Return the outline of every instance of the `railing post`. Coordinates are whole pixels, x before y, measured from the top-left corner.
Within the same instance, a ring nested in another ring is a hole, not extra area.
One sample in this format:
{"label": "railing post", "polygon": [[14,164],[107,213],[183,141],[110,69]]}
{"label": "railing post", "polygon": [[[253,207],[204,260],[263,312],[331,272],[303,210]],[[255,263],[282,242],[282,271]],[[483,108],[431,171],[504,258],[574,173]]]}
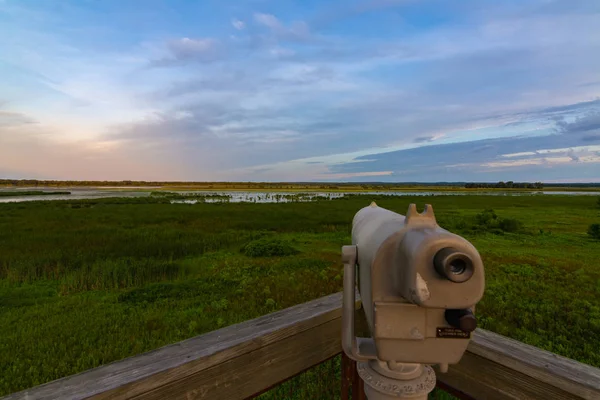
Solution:
{"label": "railing post", "polygon": [[[341,366],[342,370],[341,385],[341,400],[348,400],[351,398],[353,400],[366,400],[366,396],[364,390],[364,383],[358,374],[356,361],[352,360],[342,351],[342,359]],[[349,395],[351,391],[352,396]]]}
{"label": "railing post", "polygon": [[353,384],[352,365],[355,362],[348,358],[344,351],[342,353],[341,366],[342,371],[341,378],[341,400],[350,400],[350,388]]}
{"label": "railing post", "polygon": [[353,360],[352,365],[352,400],[366,400],[366,396],[364,388],[364,383],[363,379],[359,376],[357,368],[357,362]]}

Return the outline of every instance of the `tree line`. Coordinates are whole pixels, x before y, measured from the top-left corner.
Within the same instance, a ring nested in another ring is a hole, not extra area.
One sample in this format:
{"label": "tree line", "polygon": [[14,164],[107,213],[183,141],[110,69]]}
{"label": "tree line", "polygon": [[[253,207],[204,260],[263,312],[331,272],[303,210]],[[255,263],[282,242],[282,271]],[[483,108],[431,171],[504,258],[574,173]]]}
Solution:
{"label": "tree line", "polygon": [[505,182],[501,181],[496,183],[466,183],[464,188],[509,188],[532,189],[542,189],[545,185],[541,182],[530,183],[526,182],[517,182],[509,181]]}
{"label": "tree line", "polygon": [[476,182],[469,183],[461,182],[340,182],[209,182],[179,181],[149,181],[127,180],[118,181],[62,180],[11,179],[0,179],[0,186],[29,187],[55,187],[66,186],[70,187],[87,186],[94,186],[98,187],[109,186],[127,187],[136,186],[192,186],[210,189],[243,189],[247,188],[266,189],[347,189],[352,188],[370,190],[391,190],[401,188],[435,187],[440,186],[461,188],[497,188],[508,189],[512,188],[525,189],[538,189],[554,187],[573,187],[588,188],[599,187],[600,183],[559,183],[525,182],[501,181],[496,183]]}

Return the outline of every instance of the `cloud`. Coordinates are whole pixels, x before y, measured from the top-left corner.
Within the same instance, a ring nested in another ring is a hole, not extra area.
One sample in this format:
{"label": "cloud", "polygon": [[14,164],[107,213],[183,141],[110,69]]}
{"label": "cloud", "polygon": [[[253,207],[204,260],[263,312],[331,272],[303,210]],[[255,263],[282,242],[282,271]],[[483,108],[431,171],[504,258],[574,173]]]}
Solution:
{"label": "cloud", "polygon": [[193,78],[186,80],[174,80],[164,87],[158,89],[141,96],[151,101],[157,101],[162,102],[166,100],[171,99],[190,94],[212,92],[243,92],[254,88],[253,80],[247,73],[242,70],[235,70],[233,71],[223,71],[214,74],[209,78]]}
{"label": "cloud", "polygon": [[[167,99],[176,99],[184,96],[195,95],[201,96],[210,92],[213,101],[217,101],[213,95],[218,94],[234,94],[241,98],[256,96],[261,94],[284,93],[290,96],[299,95],[298,91],[311,90],[322,92],[335,89],[343,90],[344,83],[339,81],[339,78],[331,68],[307,65],[290,66],[282,68],[267,62],[260,68],[248,67],[243,69],[238,65],[210,72],[210,77],[195,77],[184,80],[175,80],[167,86],[141,96],[143,99],[162,102]],[[288,102],[294,100],[288,98]]]}
{"label": "cloud", "polygon": [[168,66],[191,62],[198,63],[208,63],[216,61],[222,57],[222,50],[219,46],[218,40],[211,38],[191,38],[185,37],[183,38],[167,41],[165,45],[168,55],[152,62],[153,66]]}
{"label": "cloud", "polygon": [[[597,131],[600,133],[600,111],[596,111],[585,115],[577,117],[573,122],[568,122],[563,118],[558,118],[556,122],[558,132],[574,134],[587,133]],[[594,137],[594,135],[585,136],[589,139]]]}
{"label": "cloud", "polygon": [[302,40],[300,41],[308,40],[311,36],[310,28],[306,22],[302,21],[294,21],[289,26],[285,26],[278,18],[271,14],[259,13],[254,13],[254,18],[255,22],[270,29],[271,32],[281,39],[290,40]]}
{"label": "cloud", "polygon": [[[583,146],[596,143],[595,139],[578,135],[576,143],[568,134],[549,134],[556,132],[554,118],[573,120],[573,115],[593,116],[600,103],[595,101],[548,107],[533,111],[499,114],[460,113],[454,108],[437,105],[424,112],[416,101],[400,102],[392,97],[362,98],[335,105],[327,102],[314,102],[315,93],[328,94],[321,91],[322,81],[318,80],[309,86],[305,100],[292,85],[278,84],[270,87],[257,77],[253,79],[255,86],[248,85],[243,76],[227,73],[223,82],[216,78],[212,83],[215,92],[207,92],[206,97],[150,119],[146,122],[133,124],[127,129],[115,130],[114,137],[150,144],[188,160],[188,165],[215,173],[227,174],[234,170],[243,177],[242,169],[261,167],[256,174],[267,171],[261,168],[270,168],[270,175],[283,170],[275,165],[317,156],[322,159],[302,162],[299,171],[311,172],[306,167],[317,163],[324,168],[310,176],[317,179],[336,176],[352,178],[352,174],[377,171],[394,171],[382,177],[393,180],[404,176],[410,171],[453,171],[458,174],[469,173],[474,169],[484,170],[541,165],[541,160],[508,162],[501,159],[531,149],[531,155],[544,148],[568,148],[577,144]],[[383,152],[369,153],[368,146],[378,142],[385,145],[402,124],[412,124],[397,134],[405,143],[421,145],[435,140],[444,141],[462,137],[462,143],[448,143],[405,150],[399,153],[386,152],[392,156],[390,161]],[[525,126],[548,120],[547,134],[531,138],[523,134]],[[362,146],[366,155],[332,163],[331,155],[354,151]],[[252,100],[267,95],[276,101],[263,104],[259,107],[248,107]],[[477,141],[477,134],[489,130],[500,138]],[[168,95],[179,97],[191,83],[183,82]],[[467,167],[456,160],[471,160]],[[206,91],[211,83],[200,82]],[[175,118],[178,113],[187,118]],[[565,149],[562,156],[570,157]],[[193,151],[199,156],[194,161]],[[552,159],[546,165],[558,162]]]}
{"label": "cloud", "polygon": [[245,24],[243,21],[233,18],[235,19],[232,19],[231,23],[234,28],[238,30],[242,30],[245,28]]}
{"label": "cloud", "polygon": [[581,139],[584,142],[596,142],[600,141],[600,133],[598,133],[596,134],[583,136]]}
{"label": "cloud", "polygon": [[109,132],[104,136],[104,140],[122,142],[159,152],[161,158],[170,159],[174,157],[186,162],[191,171],[200,169],[213,172],[287,161],[291,158],[300,158],[309,156],[315,153],[314,142],[329,142],[319,153],[326,155],[337,142],[337,150],[343,150],[348,147],[339,133],[340,125],[328,120],[325,114],[317,115],[310,119],[299,118],[296,111],[275,104],[265,108],[249,109],[237,103],[235,96],[217,102],[208,100],[167,112],[157,113],[141,121],[112,126]]}
{"label": "cloud", "polygon": [[[148,10],[132,19],[119,7],[83,13],[86,18],[77,18],[84,5],[77,3],[65,8],[68,18],[41,3],[36,8],[35,25],[23,13],[20,28],[0,26],[0,54],[11,62],[0,64],[0,75],[9,77],[2,96],[11,100],[10,114],[0,111],[0,127],[23,133],[27,127],[29,144],[39,136],[51,136],[58,149],[77,142],[87,154],[111,162],[104,154],[110,151],[156,170],[152,160],[161,160],[175,179],[196,179],[200,176],[263,179],[359,179],[362,174],[383,174],[380,179],[397,180],[419,177],[498,176],[504,173],[548,173],[559,164],[568,173],[590,176],[596,167],[593,148],[598,142],[598,72],[600,68],[600,16],[592,3],[529,2],[480,4],[471,0],[452,6],[437,0],[428,3],[405,1],[370,1],[307,9],[279,6],[256,13],[248,7],[235,7],[235,19],[230,8],[214,4],[216,15],[237,30],[205,22],[202,6],[192,7],[173,19],[175,6]],[[18,147],[4,135],[4,152]],[[42,152],[28,154],[20,144],[17,151],[44,159]]]}
{"label": "cloud", "polygon": [[430,142],[434,140],[435,140],[436,137],[432,135],[428,136],[426,136],[418,137],[413,140],[414,143],[421,143]]}
{"label": "cloud", "polygon": [[358,178],[362,178],[369,177],[369,178],[376,177],[380,177],[389,176],[393,175],[393,171],[366,171],[368,172],[346,173],[334,173],[322,174],[318,177],[323,180],[342,180]]}
{"label": "cloud", "polygon": [[166,179],[178,174],[177,165],[155,158],[153,153],[140,148],[137,143],[129,147],[120,141],[112,141],[81,140],[69,142],[60,140],[53,130],[36,124],[27,124],[12,126],[0,125],[0,176],[7,178],[18,178],[102,180],[141,179],[149,180]]}
{"label": "cloud", "polygon": [[536,171],[544,176],[566,176],[574,171],[582,169],[574,164],[590,165],[587,175],[592,171],[598,171],[590,176],[600,181],[600,135],[594,142],[575,137],[569,131],[563,133],[532,137],[511,137],[424,146],[416,148],[358,157],[352,162],[342,163],[329,167],[333,173],[357,173],[362,171],[383,170],[392,170],[395,176],[411,176],[411,180],[420,181],[444,181],[455,175],[455,180],[471,181],[494,176],[501,180],[514,179],[514,175],[527,176],[534,180]]}
{"label": "cloud", "polygon": [[5,128],[23,125],[29,124],[33,124],[37,122],[34,118],[17,112],[6,111],[0,110],[0,128]]}
{"label": "cloud", "polygon": [[173,41],[169,42],[167,46],[172,53],[178,58],[196,57],[199,55],[203,55],[210,52],[214,49],[216,41],[212,39],[197,39],[183,38]]}
{"label": "cloud", "polygon": [[[581,158],[577,155],[573,149],[569,149],[567,152],[567,156],[569,157],[571,161],[575,161],[577,162],[581,161]],[[600,159],[599,159],[595,161],[600,163]],[[596,158],[592,158],[589,160],[593,160]]]}
{"label": "cloud", "polygon": [[255,21],[272,29],[273,30],[279,30],[283,29],[283,26],[279,20],[274,16],[270,14],[256,13],[255,12],[254,17]]}

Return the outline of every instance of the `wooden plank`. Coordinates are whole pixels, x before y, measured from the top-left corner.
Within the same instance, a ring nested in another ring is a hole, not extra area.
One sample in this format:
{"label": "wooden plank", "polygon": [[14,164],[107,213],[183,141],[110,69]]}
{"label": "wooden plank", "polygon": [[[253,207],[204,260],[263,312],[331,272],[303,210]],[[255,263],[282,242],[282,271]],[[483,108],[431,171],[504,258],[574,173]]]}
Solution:
{"label": "wooden plank", "polygon": [[[326,342],[322,350],[331,351],[333,342],[337,343],[337,354],[341,349],[341,311],[342,293],[337,293],[248,321],[211,332],[149,352],[119,361],[6,396],[4,400],[25,399],[29,400],[40,399],[128,399],[160,388],[176,381],[182,386],[186,386],[186,379],[194,381],[200,373],[226,362],[285,340],[291,338],[288,345],[293,347],[295,338],[306,331],[312,336],[313,344],[318,347],[321,341]],[[333,325],[337,326],[337,332],[325,329]],[[314,362],[309,351],[306,356],[308,362]],[[356,308],[360,308],[360,300],[357,294]],[[327,358],[335,354],[323,353],[323,357]],[[303,360],[303,353],[299,353],[299,358]],[[220,387],[228,384],[220,381]],[[303,365],[306,369],[312,365]],[[290,347],[286,351],[294,351]]]}
{"label": "wooden plank", "polygon": [[471,353],[466,352],[459,364],[449,366],[449,373],[443,374],[436,370],[437,380],[476,399],[497,400],[519,400],[550,399],[554,400],[569,399],[580,399],[580,397],[574,396],[553,386],[542,383],[533,378],[515,371]]}
{"label": "wooden plank", "polygon": [[438,381],[476,398],[497,399],[581,399],[596,400],[600,399],[600,369],[566,358],[491,332],[477,329],[460,363],[449,367],[449,372],[445,374],[437,373]]}
{"label": "wooden plank", "polygon": [[[250,396],[243,400],[250,400],[254,399],[276,387],[284,383],[292,380],[297,377],[298,377],[316,367],[318,365],[313,365],[303,370],[280,381],[276,382],[272,385],[268,387],[263,388],[261,391],[254,393]],[[330,362],[332,366],[333,364],[332,360],[336,357],[339,356],[343,353],[340,348],[338,353],[326,360],[319,364]],[[289,392],[288,397],[292,397],[293,390],[295,385],[289,385]],[[336,370],[332,368],[332,372]]]}
{"label": "wooden plank", "polygon": [[478,330],[475,335],[475,340],[469,345],[469,351],[484,358],[498,363],[504,366],[532,377],[542,382],[556,387],[586,399],[600,399],[600,369],[558,355],[485,330]]}
{"label": "wooden plank", "polygon": [[256,393],[304,370],[306,365],[315,365],[319,364],[340,351],[341,342],[340,319],[333,319],[319,326],[318,330],[307,330],[240,356],[226,361],[208,369],[190,376],[183,380],[174,380],[156,389],[130,398],[134,400],[159,400],[170,399],[177,400],[220,399],[243,399]]}
{"label": "wooden plank", "polygon": [[[339,353],[341,333],[341,293],[332,295],[203,335],[149,352],[7,396],[4,400],[27,399],[91,399],[228,398],[233,399],[251,396]],[[600,369],[583,364],[487,331],[477,329],[467,351],[459,364],[451,366],[447,374],[437,373],[438,381],[475,398],[496,399],[600,399]],[[363,312],[357,309],[357,335],[367,336]],[[352,392],[357,386],[362,389],[362,379],[353,383]]]}

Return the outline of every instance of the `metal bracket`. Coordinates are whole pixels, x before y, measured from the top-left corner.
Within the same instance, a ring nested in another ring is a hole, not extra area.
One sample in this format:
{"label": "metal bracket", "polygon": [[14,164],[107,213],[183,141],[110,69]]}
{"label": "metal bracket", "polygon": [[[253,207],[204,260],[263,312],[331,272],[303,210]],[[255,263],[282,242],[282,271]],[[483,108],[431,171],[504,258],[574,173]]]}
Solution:
{"label": "metal bracket", "polygon": [[355,295],[357,251],[357,245],[342,246],[342,259],[344,266],[343,300],[342,309],[342,346],[343,350],[349,358],[355,361],[365,361],[377,359],[375,345],[372,338],[358,338],[354,336],[355,326],[355,321],[354,316],[356,299]]}

